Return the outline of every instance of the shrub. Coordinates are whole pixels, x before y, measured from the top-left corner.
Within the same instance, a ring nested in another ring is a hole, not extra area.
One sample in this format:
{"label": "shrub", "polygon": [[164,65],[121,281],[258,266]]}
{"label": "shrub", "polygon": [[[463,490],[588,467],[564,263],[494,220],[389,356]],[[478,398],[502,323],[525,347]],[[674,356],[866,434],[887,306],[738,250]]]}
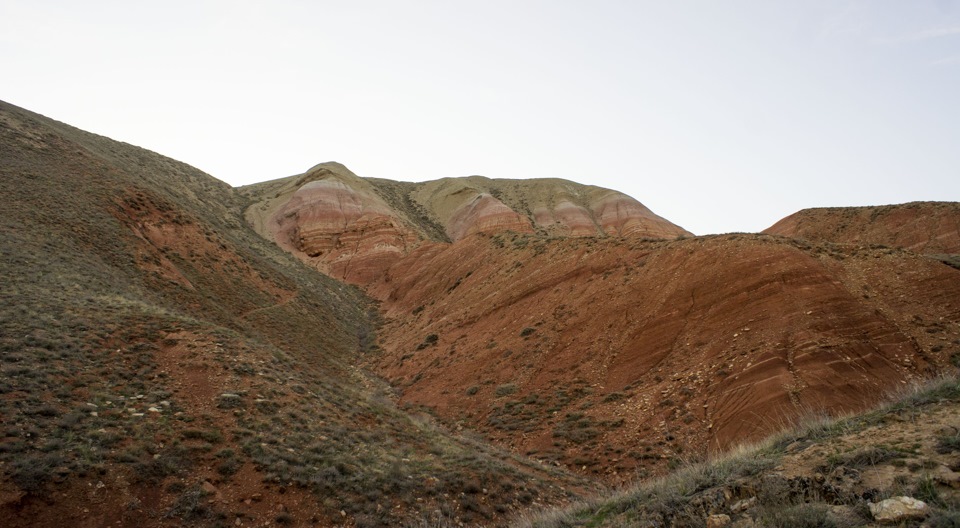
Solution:
{"label": "shrub", "polygon": [[194,485],[186,490],[178,497],[165,516],[169,518],[178,517],[186,521],[202,519],[210,516],[211,512],[203,501],[207,494],[199,485]]}
{"label": "shrub", "polygon": [[627,396],[621,392],[613,392],[603,397],[603,402],[609,403],[610,402],[614,402],[625,398]]}
{"label": "shrub", "polygon": [[778,505],[764,508],[761,517],[764,526],[769,526],[775,528],[832,528],[837,525],[828,515],[828,508],[827,504],[811,503],[805,503],[789,506]]}
{"label": "shrub", "polygon": [[882,447],[868,447],[844,454],[830,456],[827,461],[828,465],[828,470],[838,466],[844,465],[856,468],[874,466],[880,463],[903,457],[902,453]]}
{"label": "shrub", "polygon": [[217,470],[221,475],[228,476],[235,474],[240,468],[242,464],[237,458],[231,457],[226,459],[218,465]]}
{"label": "shrub", "polygon": [[435,346],[438,341],[438,334],[430,334],[425,337],[423,342],[417,346],[416,350],[422,350],[431,346]]}
{"label": "shrub", "polygon": [[63,463],[63,458],[55,454],[34,456],[17,460],[13,463],[10,475],[14,483],[24,491],[30,493],[37,493],[43,490],[48,481],[53,477],[56,467]]}
{"label": "shrub", "polygon": [[940,510],[935,510],[927,521],[927,525],[931,528],[960,528],[960,511]]}
{"label": "shrub", "polygon": [[950,434],[940,435],[937,439],[937,451],[942,454],[949,453],[955,451],[960,451],[960,433],[956,434]]}
{"label": "shrub", "polygon": [[931,477],[927,476],[918,480],[912,492],[913,497],[934,506],[942,507],[946,505],[939,492],[935,481]]}
{"label": "shrub", "polygon": [[200,439],[212,443],[220,443],[223,439],[222,434],[217,430],[206,430],[188,429],[182,432],[183,439]]}

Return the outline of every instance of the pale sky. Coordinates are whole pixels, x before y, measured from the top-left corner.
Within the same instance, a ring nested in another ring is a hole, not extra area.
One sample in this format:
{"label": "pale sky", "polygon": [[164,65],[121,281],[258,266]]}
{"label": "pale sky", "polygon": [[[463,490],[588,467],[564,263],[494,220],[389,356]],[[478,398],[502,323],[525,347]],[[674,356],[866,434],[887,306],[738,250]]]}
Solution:
{"label": "pale sky", "polygon": [[960,201],[960,3],[947,0],[893,0],[375,1],[88,1],[0,0],[0,99],[81,128],[176,158],[236,186],[300,173],[322,161],[341,161],[358,175],[414,181],[478,174],[494,178],[556,177],[621,190],[695,234],[760,230],[805,207],[891,204],[917,200]]}

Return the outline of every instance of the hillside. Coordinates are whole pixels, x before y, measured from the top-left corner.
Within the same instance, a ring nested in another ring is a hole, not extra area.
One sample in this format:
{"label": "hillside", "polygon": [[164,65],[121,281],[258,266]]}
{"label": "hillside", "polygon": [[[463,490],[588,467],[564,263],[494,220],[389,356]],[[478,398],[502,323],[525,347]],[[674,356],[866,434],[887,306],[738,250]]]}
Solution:
{"label": "hillside", "polygon": [[386,526],[439,518],[470,524],[493,522],[530,505],[564,502],[593,484],[490,447],[471,437],[450,433],[427,416],[397,409],[390,387],[360,369],[357,362],[375,350],[374,308],[360,291],[314,272],[248,228],[242,216],[245,199],[228,186],[195,169],[142,149],[91,134],[0,102],[0,275],[0,424],[0,515],[4,526],[145,526],[287,524]]}
{"label": "hillside", "polygon": [[[299,175],[235,189],[185,164],[0,103],[0,389],[0,518],[5,526],[317,525],[321,526],[504,525],[542,508],[555,508],[629,482],[664,474],[776,433],[809,414],[832,416],[868,410],[895,390],[955,369],[960,360],[960,277],[954,244],[957,204],[917,204],[793,215],[765,233],[695,237],[622,192],[561,180],[499,180],[476,176],[414,183],[359,177],[338,163],[322,163]],[[953,450],[938,458],[926,453],[937,446],[896,423],[922,416],[903,405],[886,419],[864,418],[866,426],[889,425],[885,447],[851,427],[829,438],[798,437],[757,453],[747,470],[727,467],[740,489],[713,477],[692,484],[682,471],[665,482],[671,508],[694,504],[690,519],[656,517],[663,523],[702,525],[711,509],[703,492],[747,498],[773,472],[792,484],[817,477],[802,471],[866,447],[897,451],[883,460],[958,469]],[[570,525],[634,522],[650,513],[598,499],[589,508],[556,514]],[[956,387],[913,402],[938,428],[956,424]],[[868,488],[860,487],[844,505],[862,509]],[[751,520],[762,520],[766,510],[750,510]],[[784,453],[807,457],[793,466]]]}
{"label": "hillside", "polygon": [[[370,356],[367,364],[399,389],[402,403],[427,408],[451,427],[474,429],[508,450],[614,484],[664,472],[686,457],[702,457],[765,436],[812,408],[828,413],[854,412],[873,405],[889,390],[949,368],[960,331],[960,272],[938,261],[904,249],[777,236],[740,234],[694,238],[633,200],[609,191],[556,180],[502,181],[473,177],[412,184],[359,178],[338,164],[320,164],[303,175],[243,188],[252,203],[246,219],[268,238],[331,275],[359,285],[380,303],[386,321],[381,333],[382,353]],[[564,214],[566,203],[576,203],[583,214]],[[602,204],[617,197],[616,218]]]}
{"label": "hillside", "polygon": [[821,242],[845,243],[865,245],[880,245],[903,248],[923,254],[960,254],[960,202],[913,202],[908,204],[866,207],[845,207],[805,209],[783,219],[764,231],[766,233]]}
{"label": "hillside", "polygon": [[[554,510],[527,515],[518,525],[527,528],[654,526],[751,526],[794,527],[911,526],[950,527],[960,523],[960,442],[957,425],[960,414],[960,384],[954,376],[899,392],[895,399],[865,413],[834,420],[814,416],[756,445],[744,447],[711,461],[688,464],[667,477],[654,480],[562,510]],[[896,506],[909,503],[910,509]]]}
{"label": "hillside", "polygon": [[615,239],[541,239],[526,234],[478,236],[446,247],[431,246],[392,266],[368,291],[382,301],[388,321],[382,330],[384,354],[371,357],[371,364],[402,390],[402,401],[428,406],[450,422],[481,430],[500,444],[520,452],[614,482],[664,470],[688,456],[702,456],[767,435],[811,408],[830,413],[857,411],[873,404],[889,389],[947,368],[960,336],[960,273],[936,261],[906,251],[808,244],[761,235],[732,235],[659,242]]}

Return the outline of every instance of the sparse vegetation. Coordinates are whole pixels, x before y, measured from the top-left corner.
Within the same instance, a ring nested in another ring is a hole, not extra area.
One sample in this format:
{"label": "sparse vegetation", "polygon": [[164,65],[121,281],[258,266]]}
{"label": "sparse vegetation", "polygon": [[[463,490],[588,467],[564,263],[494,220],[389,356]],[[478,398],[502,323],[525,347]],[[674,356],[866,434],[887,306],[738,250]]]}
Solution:
{"label": "sparse vegetation", "polygon": [[438,341],[439,337],[437,334],[428,334],[424,339],[422,343],[417,346],[417,351],[422,350],[432,346],[435,346]]}
{"label": "sparse vegetation", "polygon": [[[960,504],[945,500],[941,492],[945,485],[937,482],[927,473],[903,473],[886,483],[887,491],[860,488],[856,479],[843,483],[841,475],[858,476],[857,470],[866,471],[886,465],[897,467],[903,456],[915,456],[906,450],[868,444],[852,451],[827,456],[828,465],[807,468],[811,475],[787,476],[781,473],[783,461],[799,452],[812,453],[828,449],[836,439],[853,437],[872,427],[905,422],[891,419],[903,415],[922,420],[922,413],[932,412],[948,401],[956,413],[960,408],[960,378],[945,378],[920,386],[899,396],[889,404],[864,414],[838,419],[819,417],[806,421],[755,446],[745,447],[711,462],[684,466],[663,478],[643,483],[630,490],[592,500],[563,510],[549,511],[523,520],[521,526],[551,528],[582,526],[670,525],[703,526],[711,513],[723,513],[735,519],[744,518],[764,526],[793,527],[823,527],[863,525],[872,520],[866,502],[907,493],[935,508],[927,523],[932,526],[953,526],[958,518]],[[827,480],[817,480],[812,474],[828,471]],[[942,437],[929,447],[935,453]]]}
{"label": "sparse vegetation", "polygon": [[[896,371],[909,375],[960,364],[960,350],[949,311],[909,302],[909,324],[895,294],[879,292],[868,270],[918,261],[942,274],[953,271],[898,248],[814,242],[748,234],[657,240],[602,236],[566,239],[539,225],[536,233],[481,233],[462,244],[467,250],[429,290],[438,297],[413,295],[383,309],[394,320],[380,321],[378,306],[357,289],[318,273],[249,230],[242,212],[262,190],[276,197],[289,181],[238,191],[176,161],[78,130],[0,103],[0,189],[4,198],[0,229],[0,467],[4,496],[0,516],[7,523],[95,522],[76,511],[60,516],[60,501],[112,509],[122,524],[247,525],[501,525],[536,508],[572,501],[607,484],[672,473],[529,521],[540,526],[702,526],[714,512],[766,526],[846,526],[869,521],[868,501],[908,493],[933,505],[929,526],[958,526],[956,494],[945,481],[957,467],[960,433],[946,426],[922,438],[873,442],[858,436],[866,428],[904,427],[922,422],[925,412],[960,402],[960,386],[953,378],[906,395],[883,409],[840,420],[814,419],[759,445],[709,460],[706,449],[717,440],[715,406],[763,353],[794,368],[795,356],[755,336],[770,330],[748,317],[717,339],[693,324],[673,335],[665,313],[708,304],[710,295],[764,291],[763,284],[735,285],[712,277],[688,292],[673,281],[651,294],[649,279],[690,264],[698,251],[767,246],[780,250],[770,262],[802,258],[859,278],[842,286],[891,325],[881,336],[905,333],[920,355],[897,356]],[[372,179],[370,185],[425,241],[450,242],[445,226],[412,195],[416,185]],[[875,342],[863,329],[888,323],[872,321],[855,331],[809,336],[811,354],[828,354],[833,366],[849,360],[850,343]],[[597,335],[568,333],[595,317],[581,306],[555,302],[582,295],[599,308],[621,284],[634,293],[628,309],[607,312]],[[537,206],[506,183],[477,184],[529,218]],[[426,385],[466,355],[486,362],[439,389]],[[405,330],[397,359],[380,349],[378,325]],[[802,319],[805,331],[835,324],[796,301],[796,311],[776,317]],[[484,287],[477,312],[449,310],[440,298],[460,299]],[[468,411],[452,420],[428,401],[439,393]],[[803,383],[793,383],[785,393],[797,407],[816,398]],[[712,358],[709,368],[688,371],[679,350]],[[895,475],[876,489],[858,484],[879,467]],[[808,270],[799,266],[781,272],[778,287],[786,288]],[[392,387],[376,376],[401,367],[400,382]],[[475,264],[496,252],[497,275]],[[472,341],[474,316],[482,319],[482,338]],[[956,268],[956,254],[933,257]],[[836,274],[801,282],[832,284]],[[524,314],[504,310],[507,296]],[[785,463],[803,455],[809,467]],[[596,259],[606,251],[619,252],[614,260]],[[646,304],[663,313],[643,314]],[[563,260],[573,268],[548,267]]]}
{"label": "sparse vegetation", "polygon": [[[394,405],[390,389],[355,368],[360,353],[376,349],[371,303],[357,290],[314,272],[248,229],[240,215],[244,199],[225,185],[181,163],[4,106],[0,111],[45,138],[43,148],[20,148],[18,132],[0,121],[0,185],[5,201],[0,220],[0,434],[0,471],[10,490],[24,494],[15,514],[51,520],[63,492],[97,490],[97,482],[127,482],[130,486],[111,488],[111,497],[126,506],[125,519],[163,519],[193,525],[223,525],[251,511],[235,483],[240,474],[279,505],[298,492],[298,506],[321,522],[346,515],[370,525],[397,526],[437,511],[457,523],[478,524],[501,518],[534,501],[559,501],[568,496],[555,483],[589,484],[558,469],[547,468],[411,416]],[[209,486],[229,500],[231,513],[220,512]],[[282,513],[265,520],[294,524],[300,521]],[[427,346],[440,342],[436,333],[423,338]],[[2,503],[4,521],[13,506]]]}

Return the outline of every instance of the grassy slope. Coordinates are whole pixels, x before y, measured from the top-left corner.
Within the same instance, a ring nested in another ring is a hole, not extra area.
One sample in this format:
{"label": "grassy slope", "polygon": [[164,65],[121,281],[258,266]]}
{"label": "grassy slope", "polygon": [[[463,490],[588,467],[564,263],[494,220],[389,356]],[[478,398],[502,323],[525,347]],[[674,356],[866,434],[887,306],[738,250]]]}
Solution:
{"label": "grassy slope", "polygon": [[[76,525],[176,525],[183,521],[215,524],[242,519],[302,521],[346,518],[359,525],[394,525],[404,520],[437,516],[484,523],[532,503],[557,502],[569,494],[555,483],[576,484],[574,479],[504,455],[474,441],[449,435],[425,417],[415,418],[394,408],[388,390],[355,368],[352,362],[373,343],[368,303],[357,291],[311,271],[246,228],[241,218],[242,198],[226,185],[181,163],[138,148],[93,135],[0,102],[0,193],[5,201],[0,218],[0,473],[0,511],[15,526],[68,520]],[[101,508],[85,503],[84,485],[103,484],[112,492]],[[276,512],[257,503],[281,506]]]}
{"label": "grassy slope", "polygon": [[960,438],[956,425],[960,412],[960,379],[949,376],[909,389],[874,411],[834,420],[817,415],[757,445],[742,447],[715,460],[691,464],[664,477],[561,510],[551,510],[524,517],[518,524],[525,527],[705,526],[709,515],[728,515],[739,525],[783,526],[861,526],[873,523],[868,505],[893,496],[910,496],[925,501],[933,508],[927,521],[929,526],[956,526],[960,521],[960,495],[956,488],[960,458]]}

